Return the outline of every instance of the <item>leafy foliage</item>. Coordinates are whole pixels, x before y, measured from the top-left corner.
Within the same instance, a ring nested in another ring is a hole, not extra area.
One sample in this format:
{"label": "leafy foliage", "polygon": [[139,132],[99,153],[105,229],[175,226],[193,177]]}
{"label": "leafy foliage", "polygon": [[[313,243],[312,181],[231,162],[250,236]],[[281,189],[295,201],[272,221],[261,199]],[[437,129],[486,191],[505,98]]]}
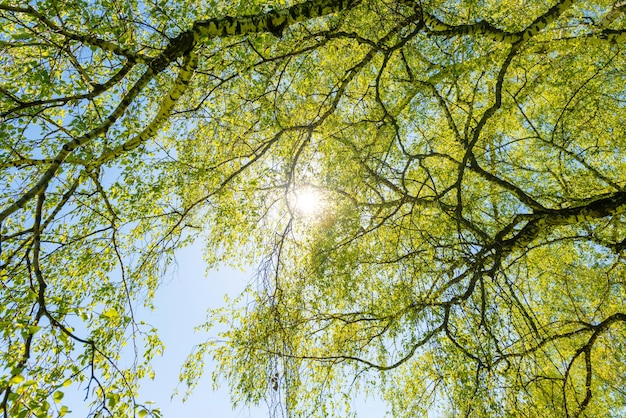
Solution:
{"label": "leafy foliage", "polygon": [[[258,285],[227,309],[211,311],[212,322],[229,324],[219,344],[211,340],[195,349],[180,378],[193,389],[208,354],[219,362],[215,380],[226,379],[236,403],[269,400],[276,415],[347,416],[352,392],[376,393],[388,401],[392,416],[419,416],[438,409],[445,416],[621,416],[626,409],[623,387],[626,319],[623,252],[626,247],[625,129],[626,7],[623,2],[455,1],[314,0],[297,3],[187,1],[165,8],[156,2],[0,2],[0,66],[0,124],[1,343],[0,408],[6,416],[65,416],[63,388],[80,381],[89,389],[92,416],[160,416],[160,412],[135,397],[140,379],[151,376],[150,360],[163,350],[155,330],[134,314],[142,304],[149,306],[163,272],[179,248],[202,237],[210,264],[259,262]],[[299,194],[315,190],[321,208],[308,212],[298,207]]]}

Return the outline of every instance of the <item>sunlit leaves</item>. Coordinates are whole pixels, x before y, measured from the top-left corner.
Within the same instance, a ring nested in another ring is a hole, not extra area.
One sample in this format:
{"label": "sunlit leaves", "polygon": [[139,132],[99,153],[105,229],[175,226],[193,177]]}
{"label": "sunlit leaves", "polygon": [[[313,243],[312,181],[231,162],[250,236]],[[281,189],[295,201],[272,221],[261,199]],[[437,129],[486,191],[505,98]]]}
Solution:
{"label": "sunlit leaves", "polygon": [[[2,409],[10,416],[67,415],[63,386],[80,385],[88,394],[92,414],[160,416],[159,410],[135,398],[141,378],[154,378],[149,361],[164,350],[155,329],[139,319],[141,308],[152,308],[152,297],[176,249],[194,240],[206,244],[208,263],[259,264],[257,280],[244,297],[209,319],[226,326],[220,343],[201,344],[186,364],[180,379],[191,388],[197,383],[209,354],[220,364],[214,378],[230,385],[234,402],[259,403],[265,400],[290,415],[348,416],[354,391],[382,395],[394,416],[420,416],[436,410],[442,414],[492,416],[617,415],[625,406],[617,381],[623,373],[624,227],[624,56],[622,46],[604,31],[623,31],[623,12],[606,1],[581,4],[557,3],[558,19],[545,15],[554,5],[539,1],[383,2],[374,0],[340,3],[347,10],[300,22],[282,30],[205,39],[191,34],[195,20],[264,13],[292,2],[179,2],[168,9],[156,2],[78,2],[46,1],[0,6],[0,63],[5,71],[0,78],[1,269]],[[542,29],[531,36],[514,35],[533,24]]]}
{"label": "sunlit leaves", "polygon": [[[215,150],[242,148],[235,170],[252,160],[251,138],[272,139],[272,133],[305,123],[314,124],[313,134],[281,135],[272,150],[255,156],[246,179],[213,198],[217,209],[231,208],[213,218],[213,245],[236,252],[231,239],[241,240],[259,221],[269,238],[254,234],[246,242],[271,248],[260,275],[262,290],[225,335],[230,343],[213,351],[238,400],[257,401],[272,394],[274,372],[284,378],[287,412],[324,408],[329,415],[340,397],[324,396],[338,385],[348,392],[353,376],[391,367],[373,386],[382,385],[395,414],[421,414],[439,407],[453,415],[473,411],[479,415],[556,414],[580,407],[587,375],[583,356],[575,354],[587,345],[594,325],[620,311],[621,285],[611,286],[620,263],[610,247],[623,239],[621,214],[563,227],[555,221],[535,231],[522,227],[545,207],[556,211],[578,206],[623,189],[621,159],[609,143],[621,126],[621,50],[608,42],[591,48],[587,35],[574,39],[586,25],[572,22],[580,10],[573,8],[517,50],[479,36],[422,36],[409,22],[396,34],[391,20],[371,29],[355,24],[352,31],[319,33],[314,50],[287,57],[278,50],[265,50],[241,77],[246,83],[233,80],[229,94],[239,94],[244,103],[227,99],[218,122],[209,121],[206,136],[229,139],[223,144],[211,142]],[[451,25],[471,24],[484,19],[507,31],[521,30],[549,8],[541,3],[524,3],[526,23],[513,3],[428,5],[430,11]],[[296,212],[289,213],[290,196],[310,184],[331,197],[332,216],[304,227]],[[262,366],[263,373],[247,375],[249,362]],[[358,11],[365,20],[366,12],[384,6],[371,4]],[[513,242],[528,239],[530,243],[518,249]],[[593,353],[594,369],[604,367]],[[234,196],[248,196],[243,207]],[[330,51],[351,48],[339,57]],[[409,13],[400,7],[388,13]],[[422,398],[426,406],[409,403]],[[603,411],[600,401],[592,411]],[[231,212],[238,221],[223,217]],[[278,46],[289,46],[290,37]]]}

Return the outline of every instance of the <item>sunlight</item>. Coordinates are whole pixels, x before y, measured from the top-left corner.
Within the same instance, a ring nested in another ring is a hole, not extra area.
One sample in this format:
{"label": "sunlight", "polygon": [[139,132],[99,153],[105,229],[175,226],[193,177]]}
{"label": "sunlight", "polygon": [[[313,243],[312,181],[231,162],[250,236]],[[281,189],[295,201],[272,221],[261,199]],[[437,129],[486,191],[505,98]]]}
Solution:
{"label": "sunlight", "polygon": [[322,194],[318,190],[308,187],[295,192],[295,208],[297,213],[302,216],[311,218],[321,215],[324,210],[325,202]]}

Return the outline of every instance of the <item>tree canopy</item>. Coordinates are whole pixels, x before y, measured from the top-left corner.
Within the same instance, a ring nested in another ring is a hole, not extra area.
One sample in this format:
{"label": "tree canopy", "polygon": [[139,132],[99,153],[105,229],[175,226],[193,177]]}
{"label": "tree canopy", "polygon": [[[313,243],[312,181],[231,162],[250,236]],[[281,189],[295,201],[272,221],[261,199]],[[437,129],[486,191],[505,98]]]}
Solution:
{"label": "tree canopy", "polygon": [[368,0],[253,1],[181,0],[170,4],[156,1],[7,0],[0,2],[0,372],[0,410],[5,417],[64,416],[71,407],[63,401],[64,387],[80,383],[87,388],[92,416],[161,416],[136,396],[140,380],[153,376],[150,361],[164,349],[156,331],[136,313],[141,306],[152,307],[153,296],[176,250],[193,242],[205,246],[209,264],[258,264],[255,284],[226,310],[213,309],[204,328],[223,322],[228,330],[194,349],[180,376],[190,391],[197,383],[208,355],[219,363],[213,379],[229,386],[234,404],[270,402],[273,414],[289,416],[347,416],[354,393],[378,395],[388,403],[390,416],[414,417],[437,411],[443,416],[622,416],[626,411],[626,261],[626,3],[622,1]]}

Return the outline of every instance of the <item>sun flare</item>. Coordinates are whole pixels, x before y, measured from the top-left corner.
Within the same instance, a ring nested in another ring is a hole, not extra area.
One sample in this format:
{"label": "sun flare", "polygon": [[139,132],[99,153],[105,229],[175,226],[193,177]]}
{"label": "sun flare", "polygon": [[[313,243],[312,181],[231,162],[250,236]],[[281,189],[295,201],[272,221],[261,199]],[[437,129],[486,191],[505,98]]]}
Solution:
{"label": "sun flare", "polygon": [[295,209],[298,214],[305,217],[315,217],[321,215],[324,210],[325,204],[323,195],[318,190],[311,188],[305,188],[295,192]]}

